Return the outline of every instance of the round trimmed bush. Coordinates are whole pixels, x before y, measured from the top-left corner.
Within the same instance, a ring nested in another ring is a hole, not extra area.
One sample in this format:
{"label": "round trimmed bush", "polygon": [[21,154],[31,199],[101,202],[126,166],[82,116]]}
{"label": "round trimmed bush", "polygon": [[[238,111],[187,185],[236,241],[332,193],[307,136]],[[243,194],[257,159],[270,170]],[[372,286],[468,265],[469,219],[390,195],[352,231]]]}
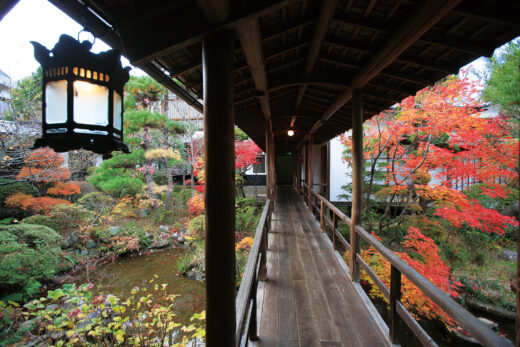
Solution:
{"label": "round trimmed bush", "polygon": [[30,224],[18,224],[16,225],[0,226],[0,292],[5,294],[21,291],[35,282],[48,279],[57,273],[59,269],[62,237],[52,229],[46,226]]}
{"label": "round trimmed bush", "polygon": [[59,231],[59,228],[57,222],[52,217],[45,215],[41,215],[37,214],[37,215],[30,216],[23,219],[20,223],[25,224],[42,225],[50,228],[54,230],[55,231]]}

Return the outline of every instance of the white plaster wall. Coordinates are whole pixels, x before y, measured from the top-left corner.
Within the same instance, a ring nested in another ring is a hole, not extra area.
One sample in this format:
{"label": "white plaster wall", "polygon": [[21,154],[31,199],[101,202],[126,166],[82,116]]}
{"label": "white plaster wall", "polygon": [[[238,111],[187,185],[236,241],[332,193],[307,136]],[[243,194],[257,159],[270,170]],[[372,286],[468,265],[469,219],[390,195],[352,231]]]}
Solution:
{"label": "white plaster wall", "polygon": [[330,141],[330,201],[347,201],[339,197],[339,195],[347,193],[340,188],[348,183],[352,182],[351,175],[351,170],[349,166],[343,161],[342,157],[343,157],[342,153],[344,150],[344,146],[342,145],[338,136]]}

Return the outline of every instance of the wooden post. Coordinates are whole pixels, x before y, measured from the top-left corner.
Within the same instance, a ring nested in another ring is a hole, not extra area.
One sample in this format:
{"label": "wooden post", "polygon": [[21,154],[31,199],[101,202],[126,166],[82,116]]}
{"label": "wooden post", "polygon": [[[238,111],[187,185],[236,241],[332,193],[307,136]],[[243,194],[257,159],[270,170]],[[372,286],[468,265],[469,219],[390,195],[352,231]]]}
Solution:
{"label": "wooden post", "polygon": [[333,250],[337,249],[336,248],[336,236],[337,222],[336,213],[333,212],[332,232],[332,236]]}
{"label": "wooden post", "polygon": [[360,279],[360,267],[357,261],[357,255],[360,251],[360,238],[354,227],[361,224],[362,202],[363,198],[362,194],[363,176],[363,132],[362,128],[363,118],[363,108],[361,94],[359,90],[353,90],[352,106],[352,183],[353,188],[352,193],[352,204],[350,242],[350,262],[351,280],[358,283]]}
{"label": "wooden post", "polygon": [[234,242],[235,224],[235,197],[234,128],[233,98],[232,89],[232,69],[234,32],[229,30],[221,30],[207,36],[202,43],[203,79],[204,114],[204,134],[206,182],[205,187],[205,226],[206,230],[205,251],[206,281],[206,346],[235,346],[235,326],[236,322],[235,305],[235,246]]}
{"label": "wooden post", "polygon": [[308,188],[307,197],[308,205],[311,210],[311,212],[313,211],[312,204],[312,200],[313,178],[312,160],[313,140],[313,136],[309,134],[308,139],[308,149],[307,153],[308,153],[307,157],[308,171],[307,180]]}
{"label": "wooden post", "polygon": [[395,345],[399,344],[399,325],[400,319],[399,315],[397,311],[397,304],[401,298],[401,272],[396,268],[392,264],[391,268],[390,299],[390,341]]}

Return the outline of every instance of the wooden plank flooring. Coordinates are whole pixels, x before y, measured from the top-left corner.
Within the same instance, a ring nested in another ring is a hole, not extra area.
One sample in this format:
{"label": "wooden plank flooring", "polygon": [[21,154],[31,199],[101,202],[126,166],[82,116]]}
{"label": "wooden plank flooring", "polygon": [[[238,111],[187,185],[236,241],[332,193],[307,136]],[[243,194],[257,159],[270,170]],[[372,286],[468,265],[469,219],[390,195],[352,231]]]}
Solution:
{"label": "wooden plank flooring", "polygon": [[258,346],[284,346],[381,346],[388,345],[388,341],[376,327],[377,325],[353,287],[344,270],[340,265],[319,229],[300,198],[291,187],[279,187],[272,222],[272,230],[269,236],[269,246],[267,258],[268,271],[263,299]]}

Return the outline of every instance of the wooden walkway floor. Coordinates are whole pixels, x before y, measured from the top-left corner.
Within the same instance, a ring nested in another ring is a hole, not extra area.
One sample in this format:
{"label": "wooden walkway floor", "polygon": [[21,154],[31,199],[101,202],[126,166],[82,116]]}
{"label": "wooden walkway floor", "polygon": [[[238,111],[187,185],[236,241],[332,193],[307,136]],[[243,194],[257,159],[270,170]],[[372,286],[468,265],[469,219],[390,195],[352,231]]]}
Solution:
{"label": "wooden walkway floor", "polygon": [[388,345],[388,341],[377,327],[376,322],[359,296],[333,252],[330,245],[322,234],[300,198],[291,187],[279,187],[272,222],[272,231],[269,236],[269,246],[267,258],[268,272],[262,306],[258,346],[381,346]]}

